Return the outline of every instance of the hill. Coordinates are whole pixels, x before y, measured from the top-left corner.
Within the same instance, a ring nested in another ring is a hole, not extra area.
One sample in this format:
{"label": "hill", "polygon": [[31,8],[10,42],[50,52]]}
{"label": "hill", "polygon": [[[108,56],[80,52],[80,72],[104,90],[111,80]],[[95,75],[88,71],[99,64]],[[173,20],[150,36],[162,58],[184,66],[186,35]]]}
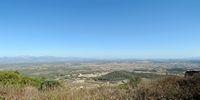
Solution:
{"label": "hill", "polygon": [[163,75],[161,75],[150,73],[138,73],[126,71],[115,71],[111,72],[105,75],[98,77],[97,80],[106,81],[118,81],[128,79],[137,78],[135,77],[140,78],[149,78],[147,79],[158,78],[163,77]]}

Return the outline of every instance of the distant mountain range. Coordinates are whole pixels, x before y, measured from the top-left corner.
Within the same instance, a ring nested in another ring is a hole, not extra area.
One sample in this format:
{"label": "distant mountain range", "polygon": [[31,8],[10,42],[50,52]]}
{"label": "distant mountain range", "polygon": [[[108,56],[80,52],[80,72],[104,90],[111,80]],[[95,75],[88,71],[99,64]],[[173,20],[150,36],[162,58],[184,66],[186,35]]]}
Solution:
{"label": "distant mountain range", "polygon": [[139,62],[143,61],[142,62],[146,61],[155,62],[185,62],[185,61],[188,62],[196,62],[200,63],[200,57],[185,58],[177,59],[142,59],[144,60],[140,59],[103,59],[87,58],[71,57],[63,57],[47,56],[37,56],[39,57],[31,56],[20,56],[16,57],[0,57],[0,64],[12,64],[29,63],[50,63],[67,62],[65,63],[70,62],[68,63],[76,62],[80,63],[81,62],[96,62],[100,63],[115,62]]}
{"label": "distant mountain range", "polygon": [[87,59],[72,57],[62,57],[46,56],[41,56],[37,57],[31,56],[21,56],[17,57],[0,57],[0,64],[8,64],[23,63],[47,63],[66,62],[81,61],[87,60]]}

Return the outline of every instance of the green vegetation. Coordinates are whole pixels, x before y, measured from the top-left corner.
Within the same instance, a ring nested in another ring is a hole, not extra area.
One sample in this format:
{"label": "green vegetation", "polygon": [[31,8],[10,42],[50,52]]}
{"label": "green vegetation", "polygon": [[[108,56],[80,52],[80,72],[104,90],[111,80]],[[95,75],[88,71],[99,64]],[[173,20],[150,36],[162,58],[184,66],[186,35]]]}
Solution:
{"label": "green vegetation", "polygon": [[53,89],[58,87],[62,85],[57,81],[53,81],[45,80],[47,81],[43,81],[40,85],[39,90],[44,90]]}
{"label": "green vegetation", "polygon": [[163,75],[161,75],[150,73],[137,73],[125,71],[115,71],[113,72],[112,72],[97,78],[96,80],[107,81],[116,81],[128,79],[134,79],[138,77],[139,78],[149,78],[147,79],[158,78],[163,77]]}
{"label": "green vegetation", "polygon": [[168,77],[154,81],[150,82],[152,83],[145,84],[141,84],[137,90],[137,92],[134,96],[138,99],[146,99],[161,100],[199,100],[200,98],[200,78],[199,76],[187,77],[188,78],[173,76],[168,76]]}
{"label": "green vegetation", "polygon": [[22,87],[26,86],[30,86],[39,87],[41,90],[51,88],[60,86],[60,83],[56,81],[48,81],[43,78],[33,78],[21,75],[19,72],[15,71],[16,72],[0,72],[0,85],[7,86],[13,85],[14,86],[22,86]]}
{"label": "green vegetation", "polygon": [[0,100],[5,98],[7,100],[19,99],[20,100],[47,100],[45,99],[54,100],[199,100],[200,90],[200,76],[183,77],[173,76],[168,76],[146,81],[140,78],[145,77],[152,74],[143,75],[136,73],[129,72],[123,71],[115,71],[101,77],[108,77],[109,81],[111,77],[116,79],[114,80],[119,80],[123,79],[130,78],[128,82],[120,85],[119,87],[105,86],[96,87],[90,88],[86,88],[72,87],[69,83],[59,88],[61,86],[60,82],[28,77],[26,77],[17,72],[0,72]]}
{"label": "green vegetation", "polygon": [[5,98],[4,97],[0,97],[0,100],[5,100]]}
{"label": "green vegetation", "polygon": [[42,80],[40,79],[33,78],[24,76],[17,72],[0,72],[0,84],[5,85],[19,85],[23,86],[25,85],[38,86],[40,85]]}
{"label": "green vegetation", "polygon": [[135,78],[130,79],[128,83],[124,85],[127,85],[133,87],[131,88],[138,87],[138,85],[141,81],[141,79],[137,77]]}
{"label": "green vegetation", "polygon": [[134,75],[130,72],[124,71],[115,71],[110,73],[109,73],[98,78],[97,77],[98,80],[107,81],[117,81],[127,79],[131,79],[133,76]]}

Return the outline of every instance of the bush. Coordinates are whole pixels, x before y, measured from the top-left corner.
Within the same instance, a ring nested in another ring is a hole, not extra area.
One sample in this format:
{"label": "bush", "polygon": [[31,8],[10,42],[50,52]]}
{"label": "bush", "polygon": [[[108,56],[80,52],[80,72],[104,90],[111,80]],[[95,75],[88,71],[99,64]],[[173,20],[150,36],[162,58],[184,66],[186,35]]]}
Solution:
{"label": "bush", "polygon": [[13,72],[0,72],[0,84],[7,85],[14,84],[18,84],[20,81],[22,77],[21,78],[20,74]]}
{"label": "bush", "polygon": [[57,81],[51,81],[53,80],[49,81],[51,80],[47,80],[45,81],[44,81],[40,84],[39,89],[40,90],[47,90],[56,88],[62,85]]}
{"label": "bush", "polygon": [[25,85],[38,86],[40,85],[42,81],[40,79],[36,79],[28,77],[22,77],[19,84]]}
{"label": "bush", "polygon": [[59,86],[61,86],[60,82],[56,81],[45,80],[44,78],[33,78],[24,76],[17,72],[0,72],[0,85],[7,86],[13,85],[24,86],[22,87],[27,86],[34,86],[39,88],[39,90],[46,90],[55,88]]}
{"label": "bush", "polygon": [[138,85],[141,81],[142,80],[138,77],[130,79],[128,83],[127,84],[131,87],[133,88],[138,86]]}
{"label": "bush", "polygon": [[0,96],[0,100],[7,100],[5,98]]}
{"label": "bush", "polygon": [[185,77],[170,76],[169,77],[155,81],[154,81],[151,83],[147,84],[147,86],[142,86],[135,92],[134,97],[140,99],[144,99],[168,100],[200,100],[200,78],[199,76],[184,78]]}

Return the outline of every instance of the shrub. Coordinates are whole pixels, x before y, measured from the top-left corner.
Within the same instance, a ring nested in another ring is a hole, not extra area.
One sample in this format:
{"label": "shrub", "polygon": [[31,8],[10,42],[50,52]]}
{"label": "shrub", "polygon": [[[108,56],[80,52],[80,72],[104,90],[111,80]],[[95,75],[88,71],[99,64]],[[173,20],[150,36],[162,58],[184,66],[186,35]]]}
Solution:
{"label": "shrub", "polygon": [[[182,77],[172,76],[170,76],[156,81],[154,81],[146,86],[142,86],[134,93],[136,93],[134,97],[140,99],[144,99],[168,100],[200,100],[200,77],[198,76],[186,78]],[[144,98],[141,98],[142,97]]]}
{"label": "shrub", "polygon": [[5,98],[0,96],[0,100],[7,100]]}
{"label": "shrub", "polygon": [[138,85],[141,81],[142,80],[138,77],[130,79],[128,83],[127,84],[131,87],[133,88],[138,86]]}
{"label": "shrub", "polygon": [[25,85],[38,86],[41,84],[41,80],[40,79],[36,79],[28,77],[22,77],[19,84]]}
{"label": "shrub", "polygon": [[19,83],[21,78],[20,74],[13,72],[0,72],[0,84],[6,85],[13,84],[18,84]]}
{"label": "shrub", "polygon": [[39,87],[40,90],[46,90],[55,88],[59,86],[61,86],[60,82],[56,81],[52,81],[46,80],[43,78],[39,79],[41,78],[33,78],[24,76],[17,72],[0,72],[0,85],[7,86],[14,85],[15,87],[15,85],[24,87],[27,86],[32,86]]}
{"label": "shrub", "polygon": [[62,85],[57,81],[47,80],[45,81],[44,81],[40,84],[39,89],[40,90],[46,90],[53,89]]}

